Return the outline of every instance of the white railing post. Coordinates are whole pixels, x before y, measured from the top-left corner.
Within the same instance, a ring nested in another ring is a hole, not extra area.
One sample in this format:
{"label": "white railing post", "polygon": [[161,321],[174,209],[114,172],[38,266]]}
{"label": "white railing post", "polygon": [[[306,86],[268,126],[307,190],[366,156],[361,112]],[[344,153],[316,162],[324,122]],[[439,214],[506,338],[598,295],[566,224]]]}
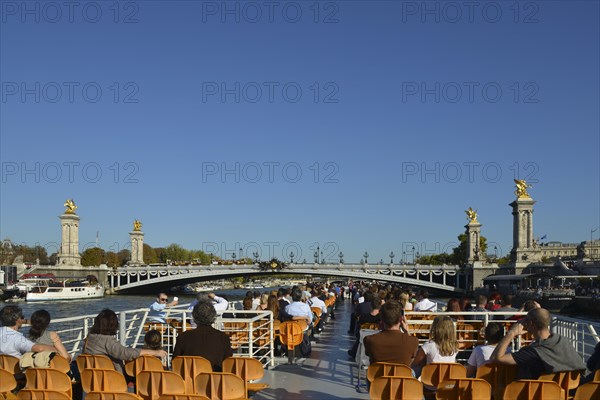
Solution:
{"label": "white railing post", "polygon": [[119,313],[119,339],[120,343],[124,346],[126,346],[126,313],[127,312],[123,311]]}

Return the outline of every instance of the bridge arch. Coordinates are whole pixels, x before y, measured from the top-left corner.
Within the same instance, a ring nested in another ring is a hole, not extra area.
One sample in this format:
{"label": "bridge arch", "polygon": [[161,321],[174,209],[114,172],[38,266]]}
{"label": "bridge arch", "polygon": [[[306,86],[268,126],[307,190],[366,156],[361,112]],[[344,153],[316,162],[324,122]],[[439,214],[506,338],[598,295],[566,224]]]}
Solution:
{"label": "bridge arch", "polygon": [[[464,272],[457,266],[381,265],[341,264],[291,264],[278,273],[287,274],[325,276],[358,280],[377,280],[435,289],[448,292],[464,292],[467,278]],[[218,265],[179,267],[170,266],[150,267],[128,267],[118,268],[107,274],[113,293],[152,293],[164,290],[166,285],[170,287],[183,285],[195,282],[244,276],[274,275],[274,271],[262,270],[257,265],[247,264],[243,265]]]}

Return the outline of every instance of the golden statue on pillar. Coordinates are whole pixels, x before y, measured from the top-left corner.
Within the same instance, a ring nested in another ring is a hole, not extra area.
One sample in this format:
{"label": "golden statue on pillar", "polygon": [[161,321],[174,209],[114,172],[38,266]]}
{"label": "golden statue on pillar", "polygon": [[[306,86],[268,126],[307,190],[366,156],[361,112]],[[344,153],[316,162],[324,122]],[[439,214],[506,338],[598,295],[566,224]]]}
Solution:
{"label": "golden statue on pillar", "polygon": [[470,206],[468,210],[464,210],[467,215],[468,220],[469,218],[469,222],[478,223],[477,218],[477,211],[472,209]]}
{"label": "golden statue on pillar", "polygon": [[76,214],[75,212],[78,207],[75,204],[73,200],[74,199],[69,199],[64,203],[64,207],[66,207],[65,214]]}
{"label": "golden statue on pillar", "polygon": [[136,231],[141,231],[142,225],[142,224],[139,220],[135,219],[133,223],[133,230]]}
{"label": "golden statue on pillar", "polygon": [[527,199],[531,198],[528,192],[527,193],[527,189],[532,187],[532,185],[528,185],[525,180],[522,180],[514,179],[514,181],[516,185],[515,195],[519,198],[527,198]]}

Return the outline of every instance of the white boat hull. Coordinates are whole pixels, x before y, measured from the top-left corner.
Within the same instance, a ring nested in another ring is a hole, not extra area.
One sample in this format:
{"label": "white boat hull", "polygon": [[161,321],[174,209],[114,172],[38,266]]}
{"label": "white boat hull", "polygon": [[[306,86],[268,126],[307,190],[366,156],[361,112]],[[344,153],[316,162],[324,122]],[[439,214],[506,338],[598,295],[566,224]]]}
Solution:
{"label": "white boat hull", "polygon": [[98,298],[102,298],[104,295],[104,288],[100,285],[96,286],[72,287],[48,287],[43,291],[39,292],[29,291],[26,295],[26,301],[42,301],[65,300],[74,300],[72,299],[80,300]]}

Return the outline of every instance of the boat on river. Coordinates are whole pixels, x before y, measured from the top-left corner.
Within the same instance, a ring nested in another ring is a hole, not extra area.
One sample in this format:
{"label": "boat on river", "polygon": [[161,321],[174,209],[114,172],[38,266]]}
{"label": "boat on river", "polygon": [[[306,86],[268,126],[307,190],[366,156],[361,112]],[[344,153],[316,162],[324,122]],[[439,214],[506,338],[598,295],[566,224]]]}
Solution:
{"label": "boat on river", "polygon": [[28,287],[26,294],[26,301],[44,301],[67,300],[71,300],[75,299],[79,300],[101,298],[104,296],[104,287],[97,283],[92,283],[85,281],[64,281],[60,282],[49,279],[37,279],[37,284]]}

